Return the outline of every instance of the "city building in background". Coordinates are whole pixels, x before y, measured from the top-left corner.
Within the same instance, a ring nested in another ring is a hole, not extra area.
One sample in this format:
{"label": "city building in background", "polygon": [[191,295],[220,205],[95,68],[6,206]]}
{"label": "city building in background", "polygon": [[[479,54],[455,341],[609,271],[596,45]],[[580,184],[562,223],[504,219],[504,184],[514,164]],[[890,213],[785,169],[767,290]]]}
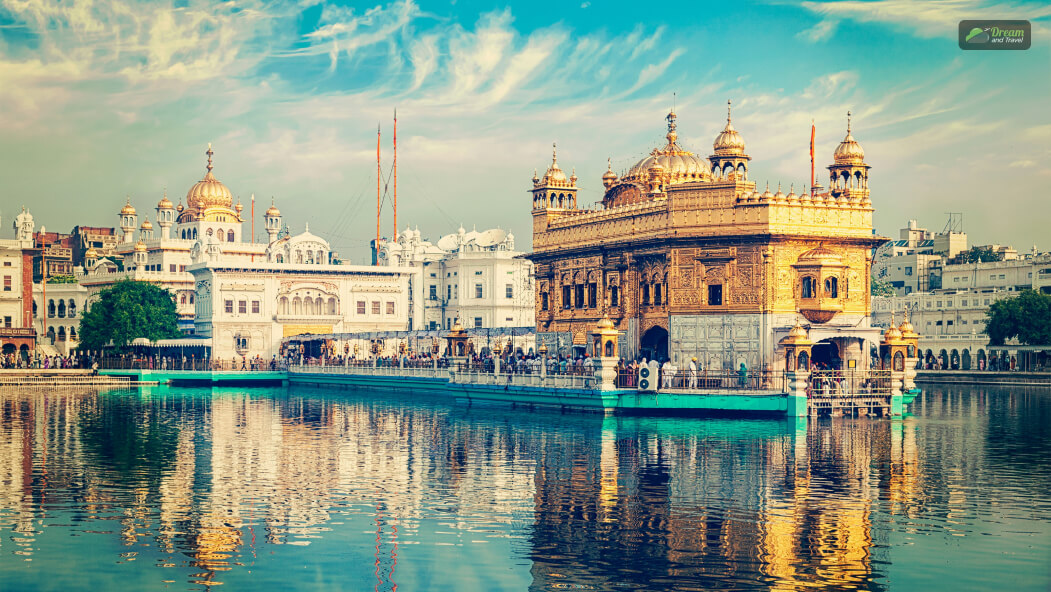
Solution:
{"label": "city building in background", "polygon": [[0,239],[0,329],[0,353],[6,356],[19,355],[26,359],[36,350],[36,332],[33,327],[32,295],[33,262],[36,251],[33,240],[33,218],[24,208],[13,220],[14,239]]}
{"label": "city building in background", "polygon": [[467,231],[461,226],[456,233],[444,235],[435,244],[425,240],[418,229],[407,228],[393,240],[381,239],[378,245],[373,241],[373,257],[378,265],[412,269],[410,296],[410,329],[434,330],[451,328],[456,319],[460,319],[465,328],[533,327],[535,320],[533,264],[515,249],[514,234],[503,230]]}
{"label": "city building in background", "polygon": [[78,348],[80,321],[87,307],[88,289],[77,282],[63,279],[61,282],[49,281],[46,285],[41,282],[33,285],[34,327],[39,338],[37,347],[43,355],[65,355]]}
{"label": "city building in background", "polygon": [[879,330],[869,325],[871,250],[887,240],[872,233],[872,211],[864,152],[852,135],[849,117],[845,136],[834,152],[827,191],[816,187],[796,193],[792,187],[760,188],[750,177],[745,142],[728,117],[709,157],[700,157],[678,145],[676,113],[668,114],[667,142],[620,175],[609,168],[602,178],[605,193],[600,207],[591,211],[577,205],[577,176],[562,172],[555,153],[545,175],[532,179],[533,251],[529,256],[536,265],[536,308],[538,339],[550,346],[586,351],[587,335],[606,314],[622,333],[621,350],[625,357],[669,358],[682,368],[695,356],[705,369],[782,368],[783,349],[778,346],[797,322],[808,324],[815,362],[836,365],[846,361],[868,368],[870,351],[879,341]]}

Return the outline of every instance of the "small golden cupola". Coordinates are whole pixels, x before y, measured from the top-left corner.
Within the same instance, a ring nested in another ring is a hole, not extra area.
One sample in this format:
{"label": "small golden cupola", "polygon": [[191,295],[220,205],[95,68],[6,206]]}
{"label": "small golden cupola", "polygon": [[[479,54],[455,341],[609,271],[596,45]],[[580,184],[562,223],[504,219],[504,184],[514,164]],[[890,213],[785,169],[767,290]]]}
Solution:
{"label": "small golden cupola", "polygon": [[602,178],[602,182],[606,190],[613,186],[618,180],[618,176],[612,171],[611,158],[609,158],[608,161],[607,171],[603,174]]}
{"label": "small golden cupola", "polygon": [[577,177],[574,172],[572,176],[568,178],[557,162],[557,145],[552,143],[552,161],[542,178],[537,178],[535,171],[533,178],[533,187],[530,191],[533,195],[533,213],[538,213],[549,210],[575,210],[577,206],[577,193],[578,189],[576,185]]}
{"label": "small golden cupola", "polygon": [[827,322],[843,309],[843,303],[846,298],[848,288],[844,273],[846,266],[841,255],[821,245],[800,255],[793,267],[796,271],[797,279],[795,291],[798,310],[808,321],[819,324]]}
{"label": "small golden cupola", "polygon": [[867,206],[871,205],[868,183],[869,170],[872,168],[864,161],[865,155],[864,150],[852,135],[852,126],[851,113],[847,112],[847,134],[837,147],[833,154],[834,162],[828,167],[830,174],[830,193],[837,198],[846,198],[848,203],[856,205]]}
{"label": "small golden cupola", "polygon": [[709,158],[711,165],[712,173],[716,179],[730,181],[742,181],[747,180],[747,169],[750,158],[745,152],[745,140],[732,124],[731,101],[727,100],[727,119],[725,127],[716,138],[713,144],[713,153]]}

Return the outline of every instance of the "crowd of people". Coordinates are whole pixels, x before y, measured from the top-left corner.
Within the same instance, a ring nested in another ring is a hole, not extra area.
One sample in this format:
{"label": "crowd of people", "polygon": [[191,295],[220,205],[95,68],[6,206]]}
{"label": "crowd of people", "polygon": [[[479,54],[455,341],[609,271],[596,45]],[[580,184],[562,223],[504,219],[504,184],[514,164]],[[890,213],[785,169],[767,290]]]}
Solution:
{"label": "crowd of people", "polygon": [[58,355],[48,356],[35,353],[29,356],[24,356],[17,353],[0,354],[0,368],[5,369],[66,369],[93,368],[94,358],[88,355],[79,355],[75,353],[71,353],[65,356]]}

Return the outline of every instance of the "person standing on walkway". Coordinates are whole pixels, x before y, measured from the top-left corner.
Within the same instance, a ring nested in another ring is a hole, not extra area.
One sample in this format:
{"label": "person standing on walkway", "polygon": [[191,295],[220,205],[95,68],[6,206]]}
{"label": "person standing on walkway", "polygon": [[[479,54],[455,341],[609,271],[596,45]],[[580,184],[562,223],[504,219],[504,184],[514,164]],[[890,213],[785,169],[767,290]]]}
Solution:
{"label": "person standing on walkway", "polygon": [[666,360],[661,367],[662,385],[661,389],[666,390],[672,388],[672,380],[673,372],[670,360]]}
{"label": "person standing on walkway", "polygon": [[697,358],[692,356],[689,366],[689,389],[697,389],[697,373],[698,369],[697,364]]}
{"label": "person standing on walkway", "polygon": [[748,373],[747,368],[744,362],[742,362],[738,371],[738,384],[740,388],[744,388],[747,384],[747,377]]}

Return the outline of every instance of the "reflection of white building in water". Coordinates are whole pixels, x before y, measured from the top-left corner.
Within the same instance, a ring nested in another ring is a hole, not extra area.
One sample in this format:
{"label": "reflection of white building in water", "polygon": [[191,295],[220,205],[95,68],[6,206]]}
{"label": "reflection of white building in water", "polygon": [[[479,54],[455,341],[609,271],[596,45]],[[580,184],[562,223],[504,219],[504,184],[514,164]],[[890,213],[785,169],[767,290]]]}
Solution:
{"label": "reflection of white building in water", "polygon": [[419,230],[408,228],[397,235],[396,240],[381,239],[378,245],[373,244],[373,259],[380,265],[411,269],[412,276],[410,293],[411,309],[410,328],[432,330],[451,327],[457,317],[468,328],[524,327],[535,325],[533,264],[515,249],[514,234],[498,229],[467,231],[461,226],[456,233],[444,235],[435,244],[424,240]]}

